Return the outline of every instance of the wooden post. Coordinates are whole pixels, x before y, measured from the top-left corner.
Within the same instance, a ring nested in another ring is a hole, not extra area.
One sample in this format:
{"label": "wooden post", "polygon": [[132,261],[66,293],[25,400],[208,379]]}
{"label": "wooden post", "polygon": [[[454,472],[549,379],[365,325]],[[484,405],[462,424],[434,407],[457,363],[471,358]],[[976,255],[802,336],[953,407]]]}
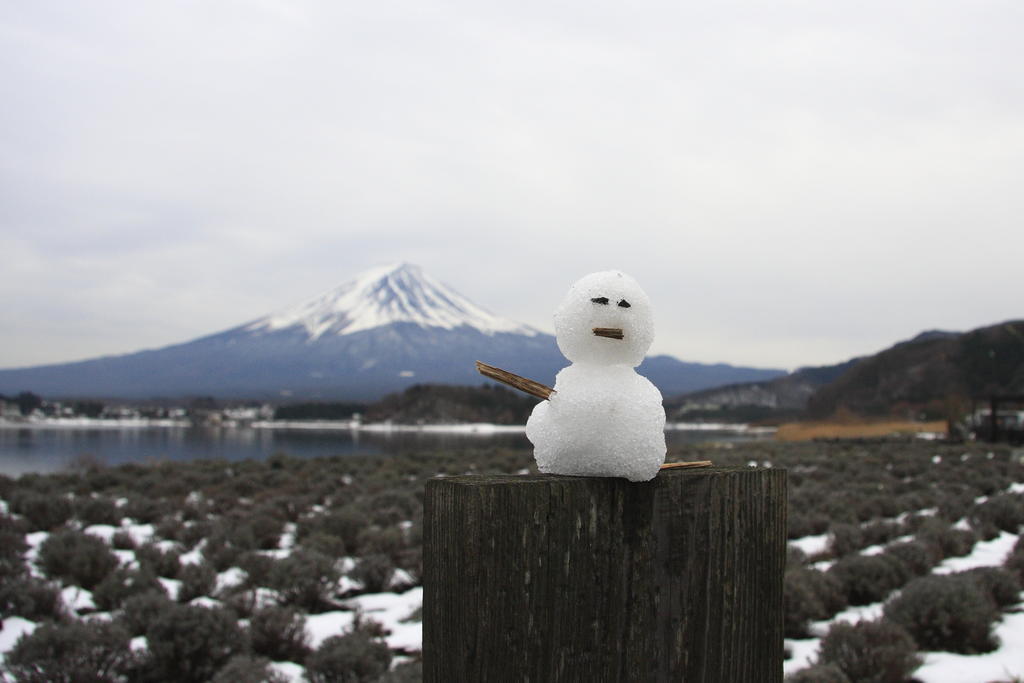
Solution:
{"label": "wooden post", "polygon": [[557,476],[462,476],[431,480],[426,487],[424,531],[424,680],[430,683],[529,681],[534,683],[679,681],[689,683],[769,683],[783,681],[782,581],[786,554],[786,474],[783,469],[721,468],[663,470],[652,482],[636,484],[623,479]]}

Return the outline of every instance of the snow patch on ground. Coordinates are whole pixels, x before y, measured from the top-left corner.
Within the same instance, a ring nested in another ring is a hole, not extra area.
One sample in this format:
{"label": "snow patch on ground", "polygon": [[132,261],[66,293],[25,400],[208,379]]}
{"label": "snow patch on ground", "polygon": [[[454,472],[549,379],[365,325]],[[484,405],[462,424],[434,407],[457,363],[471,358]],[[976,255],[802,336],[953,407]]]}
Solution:
{"label": "snow patch on ground", "polygon": [[155,535],[155,530],[153,524],[132,524],[123,524],[119,531],[127,532],[137,546],[143,545],[151,539]]}
{"label": "snow patch on ground", "polygon": [[3,663],[4,655],[11,650],[22,635],[31,634],[39,625],[20,617],[15,616],[2,619],[2,628],[0,628],[0,663]]}
{"label": "snow patch on ground", "polygon": [[172,600],[177,600],[182,584],[180,580],[163,577],[157,577],[159,581],[167,593],[169,598]]}
{"label": "snow patch on ground", "polygon": [[111,525],[99,524],[95,524],[85,527],[82,531],[86,534],[97,537],[101,539],[108,544],[112,544],[112,538],[119,528]]}
{"label": "snow patch on ground", "polygon": [[310,637],[310,644],[313,649],[318,648],[323,641],[330,637],[341,635],[349,630],[354,620],[354,613],[350,611],[333,611],[319,614],[306,616],[306,630]]}
{"label": "snow patch on ground", "polygon": [[76,614],[88,611],[94,611],[96,608],[91,592],[77,586],[69,586],[62,589],[61,594],[61,599],[68,610]]}
{"label": "snow patch on ground", "polygon": [[296,663],[288,661],[289,662],[271,662],[269,665],[270,669],[284,677],[290,683],[305,683],[305,668]]}
{"label": "snow patch on ground", "polygon": [[181,565],[191,564],[196,565],[200,564],[203,560],[202,552],[202,548],[205,542],[205,540],[198,544],[191,550],[180,555],[179,557],[179,561]]}
{"label": "snow patch on ground", "polygon": [[228,589],[241,585],[247,578],[247,572],[238,567],[232,567],[218,574],[216,580],[216,592],[220,593]]}
{"label": "snow patch on ground", "polygon": [[827,551],[831,534],[825,533],[824,534],[805,536],[801,538],[789,541],[789,546],[797,548],[809,557]]}
{"label": "snow patch on ground", "polygon": [[422,649],[422,622],[402,623],[416,609],[422,606],[423,594],[423,587],[418,587],[401,594],[389,593],[368,594],[356,597],[346,601],[347,606],[358,607],[365,617],[381,623],[391,633],[385,638],[391,649],[413,651]]}
{"label": "snow patch on ground", "polygon": [[1018,538],[1017,535],[1005,532],[1001,532],[999,536],[989,541],[978,541],[968,556],[947,558],[934,568],[932,574],[948,574],[972,569],[980,567],[1001,566],[1011,551]]}

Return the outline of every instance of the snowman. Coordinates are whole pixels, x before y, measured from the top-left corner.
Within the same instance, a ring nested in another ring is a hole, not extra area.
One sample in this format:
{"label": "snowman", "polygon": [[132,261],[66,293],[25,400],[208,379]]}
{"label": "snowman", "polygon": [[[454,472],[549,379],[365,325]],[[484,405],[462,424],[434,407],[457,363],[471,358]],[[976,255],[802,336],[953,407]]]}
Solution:
{"label": "snowman", "polygon": [[660,392],[650,381],[635,372],[652,342],[654,331],[649,299],[633,278],[616,270],[589,274],[573,284],[554,316],[557,345],[571,364],[557,374],[553,394],[535,407],[527,423],[526,434],[535,447],[535,458],[540,472],[569,475],[623,477],[631,481],[647,481],[656,476],[665,458],[665,415]]}

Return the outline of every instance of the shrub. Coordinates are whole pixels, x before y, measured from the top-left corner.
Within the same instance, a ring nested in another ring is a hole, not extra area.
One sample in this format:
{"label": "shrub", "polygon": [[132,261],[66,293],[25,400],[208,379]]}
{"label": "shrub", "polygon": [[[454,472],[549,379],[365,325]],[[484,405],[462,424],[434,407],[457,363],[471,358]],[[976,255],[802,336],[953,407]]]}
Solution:
{"label": "shrub", "polygon": [[237,562],[237,566],[243,570],[247,575],[245,585],[252,587],[266,586],[271,584],[270,574],[277,562],[273,557],[254,552],[249,552],[240,556]]}
{"label": "shrub", "polygon": [[131,569],[120,567],[110,572],[93,590],[93,599],[98,609],[105,611],[111,611],[122,607],[125,601],[132,596],[150,592],[164,593],[164,589],[162,585],[153,573],[145,569]]}
{"label": "shrub", "polygon": [[214,592],[217,582],[217,573],[210,563],[204,562],[183,564],[178,573],[178,579],[182,582],[176,599],[183,604],[201,596],[210,596]]}
{"label": "shrub", "polygon": [[326,514],[304,518],[298,523],[298,535],[301,541],[314,533],[319,533],[335,537],[341,540],[347,552],[351,554],[359,554],[359,535],[362,530],[370,525],[370,519],[360,508],[350,504]]}
{"label": "shrub", "polygon": [[73,506],[70,500],[65,496],[28,491],[18,491],[10,499],[10,511],[22,515],[28,523],[31,531],[50,531],[62,525],[72,517],[73,511]]}
{"label": "shrub", "polygon": [[25,538],[24,530],[18,521],[0,512],[0,582],[9,577],[22,574],[25,570],[22,555],[28,548]]}
{"label": "shrub", "polygon": [[827,664],[832,664],[842,671],[849,680],[861,683],[901,683],[923,662],[917,654],[913,638],[899,625],[882,620],[876,621],[863,621],[856,624],[841,622],[832,625],[820,644],[820,662]]}
{"label": "shrub", "polygon": [[841,584],[848,603],[852,605],[865,605],[880,601],[892,590],[902,585],[910,577],[910,572],[896,556],[874,555],[875,556],[853,555],[840,559],[829,571]]}
{"label": "shrub", "polygon": [[264,508],[247,517],[245,521],[248,536],[251,537],[254,549],[268,550],[277,549],[284,526],[284,520],[271,514]]}
{"label": "shrub", "polygon": [[165,550],[154,544],[148,543],[136,549],[135,554],[140,566],[158,576],[169,578],[176,578],[180,569],[180,553],[173,550]]}
{"label": "shrub", "polygon": [[158,613],[155,619],[146,630],[146,636],[149,647],[149,656],[144,666],[147,676],[159,680],[202,683],[210,680],[234,655],[244,653],[246,649],[244,634],[239,628],[235,616],[226,610],[174,604]]}
{"label": "shrub", "polygon": [[864,544],[863,534],[859,525],[855,524],[836,524],[831,528],[829,543],[829,548],[832,554],[836,557],[842,557],[855,552],[861,548]]}
{"label": "shrub", "polygon": [[1016,576],[1006,570],[994,567],[981,567],[956,574],[974,582],[992,601],[997,608],[1004,608],[1016,604],[1019,600],[1020,584]]}
{"label": "shrub", "polygon": [[384,674],[378,681],[378,683],[421,683],[423,679],[422,660],[415,660],[402,663]]}
{"label": "shrub", "polygon": [[791,511],[788,517],[788,523],[787,536],[790,540],[809,536],[822,534],[829,530],[829,519],[823,515],[819,514],[813,514]]}
{"label": "shrub", "polygon": [[61,620],[64,616],[64,605],[59,586],[30,576],[19,576],[0,582],[0,619],[10,616],[19,616],[29,620]]}
{"label": "shrub", "polygon": [[282,675],[270,669],[270,661],[263,658],[252,657],[247,655],[236,655],[230,659],[226,665],[222,668],[212,680],[212,683],[238,683],[242,682],[263,683],[287,683],[288,679]]}
{"label": "shrub", "polygon": [[40,546],[38,562],[45,573],[52,578],[61,580],[91,590],[95,587],[118,565],[118,561],[105,542],[96,537],[73,530],[63,530],[52,533]]}
{"label": "shrub", "polygon": [[157,524],[165,516],[173,514],[171,503],[151,495],[140,494],[131,496],[126,504],[121,509],[121,513],[125,516],[133,519],[142,524]]}
{"label": "shrub", "polygon": [[185,533],[185,526],[177,517],[171,516],[164,516],[154,527],[154,533],[157,537],[168,540],[181,541]]}
{"label": "shrub", "polygon": [[834,576],[813,569],[798,567],[785,572],[783,597],[784,607],[784,626],[786,636],[796,638],[808,637],[809,622],[826,619],[845,607],[846,603],[841,584]]}
{"label": "shrub", "polygon": [[396,526],[383,527],[371,525],[360,532],[358,543],[361,555],[385,554],[394,559],[400,555],[407,545],[405,534],[402,529]]}
{"label": "shrub", "polygon": [[969,511],[974,504],[974,496],[969,494],[963,494],[959,495],[949,494],[940,499],[937,506],[937,516],[943,520],[950,522],[954,522],[966,516]]}
{"label": "shrub", "polygon": [[862,537],[863,547],[875,545],[883,544],[900,535],[903,528],[901,524],[890,521],[877,521],[864,526],[862,530]]}
{"label": "shrub", "polygon": [[375,554],[366,556],[358,560],[353,568],[348,573],[349,578],[362,584],[364,590],[371,593],[379,593],[388,589],[395,572],[394,564],[389,556],[381,554]]}
{"label": "shrub", "polygon": [[941,559],[940,552],[937,547],[918,541],[906,541],[889,545],[885,550],[884,554],[896,558],[904,564],[913,576],[922,576],[928,574],[931,570]]}
{"label": "shrub", "polygon": [[302,662],[309,651],[309,640],[305,629],[306,619],[298,612],[288,607],[267,607],[253,612],[250,619],[249,633],[253,652],[276,661],[287,661]]}
{"label": "shrub", "polygon": [[129,635],[116,624],[97,622],[88,624],[74,621],[65,624],[51,622],[43,623],[31,634],[20,639],[6,657],[6,669],[17,683],[63,683],[119,681],[129,672],[135,660],[129,646]]}
{"label": "shrub", "polygon": [[964,654],[973,654],[991,651],[997,646],[990,633],[992,623],[998,616],[998,611],[990,598],[973,581],[962,576],[950,575],[922,577],[914,580],[885,607],[885,617],[906,629],[922,649],[943,650]]}
{"label": "shrub", "polygon": [[188,549],[192,549],[209,535],[211,526],[209,522],[204,519],[183,525],[176,538],[180,542]]}
{"label": "shrub", "polygon": [[108,498],[102,497],[90,497],[77,500],[75,506],[75,515],[85,526],[97,524],[116,526],[120,524],[122,513],[114,502]]}
{"label": "shrub", "polygon": [[124,600],[119,621],[132,636],[139,636],[145,634],[150,624],[154,622],[161,613],[173,607],[175,603],[171,601],[161,587],[159,591],[155,590],[133,595]]}
{"label": "shrub", "polygon": [[111,539],[111,544],[114,549],[123,550],[134,550],[137,544],[132,536],[128,531],[121,530],[114,533]]}
{"label": "shrub", "polygon": [[972,526],[992,526],[1001,531],[1017,534],[1024,523],[1024,498],[1018,495],[1010,494],[1002,494],[993,497],[981,504],[976,506],[971,515]]}
{"label": "shrub", "polygon": [[222,540],[211,536],[203,546],[202,551],[202,555],[205,561],[209,562],[219,572],[224,571],[235,565],[242,553],[237,547],[229,545]]}
{"label": "shrub", "polygon": [[838,667],[833,664],[816,664],[816,665],[800,670],[786,678],[787,683],[852,683],[848,677]]}
{"label": "shrub", "polygon": [[278,592],[283,604],[297,607],[310,612],[318,612],[330,605],[329,599],[341,576],[332,559],[318,553],[298,550],[285,559],[279,560],[272,565],[268,578],[268,585]]}
{"label": "shrub", "polygon": [[954,557],[963,556],[969,553],[977,540],[974,532],[964,529],[958,529],[951,526],[946,522],[940,519],[932,518],[923,523],[917,534],[918,540],[936,547],[943,557]]}
{"label": "shrub", "polygon": [[301,544],[304,549],[321,553],[329,557],[343,557],[346,553],[346,548],[344,543],[340,537],[317,531],[311,533],[302,540]]}
{"label": "shrub", "polygon": [[327,638],[316,651],[306,659],[306,675],[312,683],[373,683],[388,670],[392,655],[386,644],[360,628],[344,635]]}

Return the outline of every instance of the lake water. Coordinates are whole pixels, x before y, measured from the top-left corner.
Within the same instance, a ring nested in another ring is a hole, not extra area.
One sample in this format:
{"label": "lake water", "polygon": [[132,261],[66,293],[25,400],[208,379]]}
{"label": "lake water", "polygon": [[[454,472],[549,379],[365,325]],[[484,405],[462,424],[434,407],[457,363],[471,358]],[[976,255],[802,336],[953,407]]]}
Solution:
{"label": "lake water", "polygon": [[[266,458],[278,452],[297,457],[312,457],[344,455],[388,455],[416,451],[455,452],[471,448],[494,447],[532,449],[522,431],[502,432],[390,431],[238,428],[166,427],[100,428],[61,427],[57,428],[0,426],[0,474],[15,476],[30,472],[50,472],[62,469],[78,457],[89,456],[109,465],[133,462],[215,459],[236,460]],[[741,441],[771,437],[764,434],[730,431],[673,429],[665,432],[669,447],[708,441]]]}

